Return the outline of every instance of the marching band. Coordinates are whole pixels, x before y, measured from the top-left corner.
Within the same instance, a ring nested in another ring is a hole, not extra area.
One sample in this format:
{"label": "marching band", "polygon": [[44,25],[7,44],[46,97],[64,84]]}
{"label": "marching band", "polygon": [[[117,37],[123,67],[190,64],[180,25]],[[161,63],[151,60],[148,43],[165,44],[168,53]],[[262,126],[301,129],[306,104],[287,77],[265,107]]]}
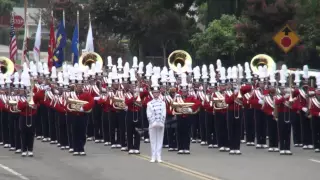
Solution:
{"label": "marching band", "polygon": [[[175,51],[169,57],[168,62],[170,67],[155,67],[150,63],[145,66],[135,56],[131,68],[127,61],[123,66],[122,58],[118,59],[117,65],[113,65],[111,57],[108,57],[108,63],[104,69],[101,57],[95,53],[85,52],[79,64],[71,65],[64,64],[59,72],[54,66],[50,71],[46,63],[36,63],[30,62],[29,66],[25,64],[21,73],[2,68],[0,75],[0,90],[1,94],[0,107],[0,144],[23,157],[27,156],[32,157],[34,150],[33,146],[35,138],[44,142],[57,145],[62,150],[68,151],[75,156],[86,156],[85,146],[86,142],[92,140],[96,143],[102,143],[106,146],[133,154],[140,154],[140,142],[142,138],[145,143],[151,143],[151,162],[161,162],[161,148],[168,148],[168,151],[180,154],[191,154],[190,143],[198,143],[209,148],[218,148],[222,152],[227,152],[231,155],[241,155],[241,143],[261,149],[268,148],[268,152],[278,152],[282,155],[292,155],[291,148],[291,129],[293,133],[293,145],[305,149],[312,149],[316,152],[320,152],[320,72],[312,73],[305,65],[302,70],[288,69],[285,64],[277,71],[270,56],[264,55],[258,55],[251,62],[227,68],[218,59],[215,70],[214,64],[192,67],[190,55],[184,51]],[[10,63],[6,58],[0,57],[1,62]]]}

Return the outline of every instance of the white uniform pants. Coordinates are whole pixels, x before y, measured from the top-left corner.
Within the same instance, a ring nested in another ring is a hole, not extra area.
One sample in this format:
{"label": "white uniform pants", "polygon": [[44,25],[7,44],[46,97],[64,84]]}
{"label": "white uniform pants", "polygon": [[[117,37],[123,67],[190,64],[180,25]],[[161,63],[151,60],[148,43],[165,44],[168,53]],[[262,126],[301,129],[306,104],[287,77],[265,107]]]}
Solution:
{"label": "white uniform pants", "polygon": [[157,127],[153,127],[149,128],[149,133],[151,148],[151,155],[152,159],[161,159],[161,152],[163,144],[164,132],[164,127],[155,126]]}

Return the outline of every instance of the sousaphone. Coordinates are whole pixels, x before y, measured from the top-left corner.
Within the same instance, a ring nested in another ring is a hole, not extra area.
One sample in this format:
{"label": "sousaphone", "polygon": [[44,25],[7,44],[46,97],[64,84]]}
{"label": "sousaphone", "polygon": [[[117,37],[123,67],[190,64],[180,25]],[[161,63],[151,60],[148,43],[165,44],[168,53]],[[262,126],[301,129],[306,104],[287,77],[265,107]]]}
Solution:
{"label": "sousaphone", "polygon": [[5,76],[5,77],[9,75],[12,75],[14,72],[14,64],[9,58],[1,56],[0,59],[0,68],[1,74],[2,72]]}
{"label": "sousaphone", "polygon": [[254,56],[251,61],[250,64],[251,69],[253,73],[254,74],[258,74],[258,67],[266,65],[268,70],[268,73],[270,73],[270,71],[275,71],[276,69],[276,64],[272,57],[268,56],[270,55],[263,54],[259,54],[255,56]]}
{"label": "sousaphone", "polygon": [[181,73],[186,72],[189,64],[190,66],[192,63],[192,59],[189,53],[183,50],[176,50],[171,53],[168,58],[168,64],[170,68],[171,69],[176,72],[178,72],[179,71],[177,66],[178,66],[179,63],[181,66],[180,74]]}
{"label": "sousaphone", "polygon": [[92,65],[94,63],[100,62],[101,64],[101,68],[103,65],[103,61],[100,55],[94,52],[86,52],[82,53],[82,54],[79,59],[79,67],[83,69],[84,69],[87,65],[90,69]]}

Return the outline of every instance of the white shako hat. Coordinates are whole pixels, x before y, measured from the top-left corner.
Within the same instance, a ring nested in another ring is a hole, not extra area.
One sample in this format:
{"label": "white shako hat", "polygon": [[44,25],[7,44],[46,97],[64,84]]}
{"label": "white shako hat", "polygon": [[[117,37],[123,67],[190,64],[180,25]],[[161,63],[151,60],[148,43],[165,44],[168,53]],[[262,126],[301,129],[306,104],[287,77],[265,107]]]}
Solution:
{"label": "white shako hat", "polygon": [[138,72],[137,72],[140,76],[141,78],[144,72],[143,69],[144,68],[144,64],[145,63],[141,62],[139,64]]}
{"label": "white shako hat", "polygon": [[217,69],[215,70],[219,73],[222,66],[221,60],[219,59],[217,59],[216,63]]}
{"label": "white shako hat", "polygon": [[4,74],[0,72],[0,86],[1,88],[5,88],[5,79]]}
{"label": "white shako hat", "polygon": [[112,62],[112,58],[113,57],[109,56],[107,58],[107,67],[111,69],[113,66]]}
{"label": "white shako hat", "polygon": [[232,82],[236,82],[238,78],[238,69],[235,65],[234,67],[233,65],[231,75]]}
{"label": "white shako hat", "polygon": [[214,72],[215,73],[214,65],[213,64],[209,64],[209,75],[213,74],[211,73]]}
{"label": "white shako hat", "polygon": [[149,79],[152,75],[152,64],[150,63],[148,63],[146,67],[146,71],[145,75],[146,79]]}
{"label": "white shako hat", "polygon": [[232,75],[232,68],[230,67],[228,67],[227,72],[227,79],[231,81]]}
{"label": "white shako hat", "polygon": [[19,83],[20,85],[19,78],[20,80],[19,74],[20,73],[16,72],[13,74],[14,78],[14,82],[13,83],[15,88],[19,88]]}
{"label": "white shako hat", "polygon": [[57,84],[58,82],[59,86],[63,86],[63,74],[60,70],[60,72],[58,72],[58,79]]}
{"label": "white shako hat", "polygon": [[138,67],[138,59],[135,55],[133,58],[133,63],[132,67],[134,70],[138,69],[139,65]]}
{"label": "white shako hat", "polygon": [[[212,65],[209,65],[210,80],[209,81],[211,87],[212,85],[212,87],[216,85],[217,81],[216,78],[216,74],[214,68],[215,67],[211,64]],[[211,66],[211,70],[210,68]]]}
{"label": "white shako hat", "polygon": [[192,63],[189,61],[187,61],[186,64],[186,71],[188,76],[192,76],[193,71],[192,67]]}
{"label": "white shako hat", "polygon": [[275,86],[276,81],[275,76],[275,71],[273,70],[271,70],[269,74],[269,82],[271,86]]}
{"label": "white shako hat", "polygon": [[177,76],[181,77],[182,71],[182,67],[180,63],[178,63],[177,66],[177,71],[176,72]]}
{"label": "white shako hat", "polygon": [[135,68],[134,70],[133,68],[129,70],[130,76],[130,80],[131,84],[135,84],[137,80],[136,76],[135,75]]}
{"label": "white shako hat", "polygon": [[220,70],[220,80],[219,78],[220,84],[225,84],[227,79],[226,78],[226,71],[225,67],[221,67]]}
{"label": "white shako hat", "polygon": [[43,76],[43,66],[42,62],[38,62],[37,65],[37,70],[40,76]]}
{"label": "white shako hat", "polygon": [[152,71],[154,72],[152,72],[154,76],[155,76],[159,79],[161,76],[160,77],[161,69],[161,68],[157,66],[154,66]]}
{"label": "white shako hat", "polygon": [[43,65],[43,72],[46,78],[49,78],[50,72],[49,71],[48,64],[44,62]]}
{"label": "white shako hat", "polygon": [[285,66],[282,66],[282,69],[280,71],[280,78],[279,83],[280,83],[282,87],[284,87],[287,81],[286,80],[287,75],[285,74],[287,73],[286,68]]}
{"label": "white shako hat", "polygon": [[245,77],[249,83],[250,82],[251,82],[252,77],[251,72],[251,70],[248,62],[245,62],[245,66],[244,64],[245,68],[245,70],[244,71],[246,75],[246,77]]}
{"label": "white shako hat", "polygon": [[29,74],[30,70],[27,63],[25,61],[23,64],[23,69],[27,70],[25,71],[28,72]]}
{"label": "white shako hat", "polygon": [[299,86],[301,81],[301,76],[299,71],[295,71],[295,78],[294,83],[297,85],[295,86]]}
{"label": "white shako hat", "polygon": [[129,78],[131,76],[129,75],[130,67],[128,62],[127,61],[124,65],[122,78],[123,82],[129,82]]}
{"label": "white shako hat", "polygon": [[57,77],[57,73],[56,68],[54,65],[51,70],[51,77],[52,81],[55,81]]}
{"label": "white shako hat", "polygon": [[182,90],[187,90],[188,86],[187,79],[187,75],[184,73],[182,73],[181,76],[181,81],[180,86]]}
{"label": "white shako hat", "polygon": [[119,73],[122,73],[123,69],[123,64],[122,66],[123,62],[123,61],[121,57],[119,57],[117,61],[117,69]]}
{"label": "white shako hat", "polygon": [[[11,75],[7,74],[5,78],[6,78],[5,82],[7,86],[7,87],[11,87],[12,80],[11,79]],[[26,70],[26,72],[27,72],[27,71]]]}
{"label": "white shako hat", "polygon": [[98,76],[102,76],[103,70],[102,71],[103,67],[103,65],[99,60],[97,63],[96,61],[95,71]]}
{"label": "white shako hat", "polygon": [[156,92],[157,92],[161,89],[159,89],[158,77],[154,75],[152,75],[151,78],[151,91]]}
{"label": "white shako hat", "polygon": [[243,73],[243,68],[241,64],[238,64],[237,69],[238,67],[238,75],[239,79],[243,79],[244,78]]}
{"label": "white shako hat", "polygon": [[308,82],[309,74],[308,70],[309,71],[308,65],[304,65],[303,68],[303,75],[304,83],[307,84]]}
{"label": "white shako hat", "polygon": [[318,72],[316,76],[316,81],[317,89],[320,89],[320,73]]}
{"label": "white shako hat", "polygon": [[169,74],[168,81],[172,87],[173,86],[174,86],[176,82],[176,78],[175,78],[173,70],[169,70]]}
{"label": "white shako hat", "polygon": [[119,83],[119,79],[117,69],[118,68],[114,65],[113,64],[112,70],[109,76],[111,76],[112,80],[113,85],[114,84],[118,84]]}
{"label": "white shako hat", "polygon": [[260,66],[258,68],[257,76],[258,75],[261,82],[265,81],[264,80],[264,77],[263,68],[264,67]]}
{"label": "white shako hat", "polygon": [[30,80],[30,76],[28,72],[26,71],[24,72],[22,72],[21,77],[22,80],[23,78],[23,84],[26,89],[29,88],[30,88],[31,84]]}
{"label": "white shako hat", "polygon": [[88,72],[91,77],[94,78],[96,74],[96,65],[97,64],[93,63],[92,62],[91,67],[89,70],[89,72]]}
{"label": "white shako hat", "polygon": [[87,82],[89,78],[90,75],[89,68],[90,70],[89,66],[85,66],[83,70],[83,74],[84,72],[83,77],[84,81]]}
{"label": "white shako hat", "polygon": [[202,77],[201,77],[204,83],[206,83],[209,77],[208,75],[207,66],[204,64],[202,67]]}
{"label": "white shako hat", "polygon": [[76,74],[77,85],[78,84],[82,84],[83,82],[83,74],[79,69]]}
{"label": "white shako hat", "polygon": [[107,83],[108,87],[112,87],[112,78],[110,73],[107,79]]}
{"label": "white shako hat", "polygon": [[160,83],[161,81],[161,85],[166,85],[168,78],[168,74],[169,76],[168,71],[168,70],[166,66],[164,66],[160,74],[161,78]]}
{"label": "white shako hat", "polygon": [[201,75],[199,66],[197,66],[193,68],[193,78],[195,81],[196,82],[200,82]]}
{"label": "white shako hat", "polygon": [[34,63],[31,67],[30,65],[30,69],[32,77],[36,79],[38,75],[37,68],[35,64]]}
{"label": "white shako hat", "polygon": [[76,82],[76,71],[74,67],[70,67],[69,70],[68,74],[69,72],[69,76],[70,84],[75,84]]}
{"label": "white shako hat", "polygon": [[63,73],[63,84],[64,88],[68,88],[69,84],[69,75],[66,71],[66,73]]}

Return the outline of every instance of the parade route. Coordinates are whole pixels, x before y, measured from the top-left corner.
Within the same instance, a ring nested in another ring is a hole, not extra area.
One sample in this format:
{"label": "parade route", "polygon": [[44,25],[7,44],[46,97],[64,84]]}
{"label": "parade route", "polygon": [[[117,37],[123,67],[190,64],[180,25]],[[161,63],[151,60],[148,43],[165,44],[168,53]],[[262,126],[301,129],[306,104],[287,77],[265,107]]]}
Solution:
{"label": "parade route", "polygon": [[284,179],[297,180],[305,179],[310,180],[317,180],[320,175],[320,154],[315,154],[312,150],[307,151],[296,148],[293,149],[294,156],[281,156],[277,153],[268,153],[267,150],[258,150],[253,147],[242,146],[242,151],[243,155],[239,156],[235,155],[231,156],[227,153],[222,153],[215,149],[209,149],[198,144],[192,144],[191,151],[192,155],[177,155],[176,152],[168,152],[164,148],[163,155],[164,163],[149,163],[149,144],[142,143],[141,148],[141,155],[129,155],[125,152],[105,146],[91,142],[86,144],[87,153],[87,157],[74,157],[66,151],[62,151],[53,145],[36,141],[35,144],[35,157],[31,158],[23,158],[1,147],[0,150],[0,180],[52,180],[57,179],[80,180],[135,180],[148,179],[161,180],[165,179],[176,180],[194,180],[198,179],[205,180],[280,180]]}

